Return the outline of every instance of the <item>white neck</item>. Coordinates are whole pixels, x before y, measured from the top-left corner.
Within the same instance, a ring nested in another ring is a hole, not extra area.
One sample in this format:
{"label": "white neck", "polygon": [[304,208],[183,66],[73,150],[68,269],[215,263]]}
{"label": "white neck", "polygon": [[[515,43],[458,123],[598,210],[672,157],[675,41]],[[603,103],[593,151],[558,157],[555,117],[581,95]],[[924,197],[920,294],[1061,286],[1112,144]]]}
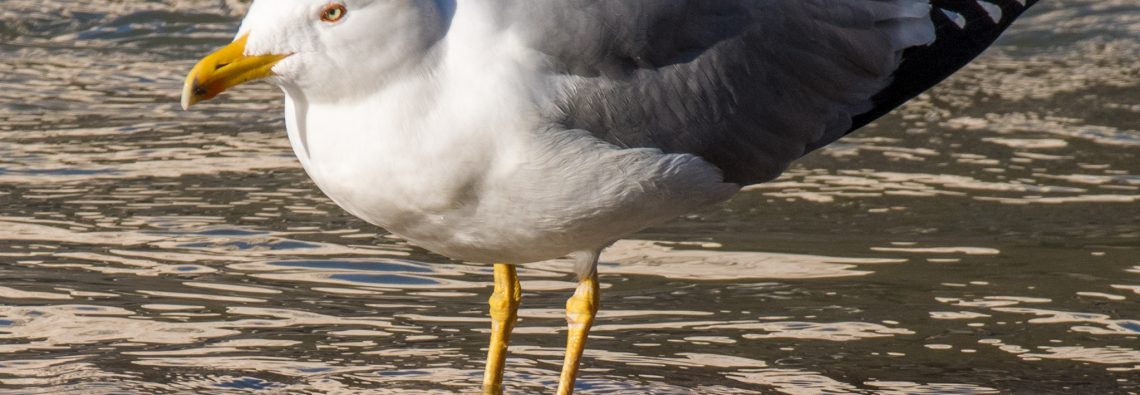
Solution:
{"label": "white neck", "polygon": [[[452,206],[456,196],[499,168],[510,168],[525,160],[519,153],[527,152],[535,131],[543,128],[542,107],[551,102],[559,90],[558,83],[541,74],[537,55],[526,52],[508,32],[480,22],[484,19],[457,14],[448,34],[440,44],[440,56],[427,67],[409,71],[368,96],[356,100],[327,103],[310,102],[298,88],[285,85],[287,122],[290,140],[298,157],[308,173],[327,194],[352,213],[365,218],[387,217],[389,213],[368,213],[382,206],[354,207],[355,195],[376,192],[357,189],[361,187],[392,189],[390,200],[418,199],[416,211],[444,210]],[[438,197],[438,203],[422,201],[425,196]],[[401,211],[397,202],[384,211]]]}

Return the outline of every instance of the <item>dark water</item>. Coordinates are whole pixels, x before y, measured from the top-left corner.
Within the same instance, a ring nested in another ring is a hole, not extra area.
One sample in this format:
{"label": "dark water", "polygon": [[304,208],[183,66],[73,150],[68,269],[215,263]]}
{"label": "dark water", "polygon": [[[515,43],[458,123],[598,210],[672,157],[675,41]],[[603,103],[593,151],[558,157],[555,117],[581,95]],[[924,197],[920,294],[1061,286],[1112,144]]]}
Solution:
{"label": "dark water", "polygon": [[[1134,0],[1048,0],[1023,19],[994,49],[955,78],[858,134],[806,158],[778,181],[750,190],[727,204],[648,230],[616,246],[602,259],[603,309],[586,355],[580,389],[585,393],[1139,393],[1140,379],[1140,4]],[[416,248],[344,213],[319,193],[294,160],[283,132],[279,93],[264,84],[246,87],[192,113],[177,110],[181,77],[197,58],[228,40],[244,8],[237,1],[58,1],[0,0],[0,393],[472,393],[480,382],[488,324],[484,310],[491,272],[486,266],[453,262]],[[520,268],[526,295],[508,366],[507,386],[517,393],[549,392],[556,379],[564,341],[562,307],[575,282],[564,261]]]}

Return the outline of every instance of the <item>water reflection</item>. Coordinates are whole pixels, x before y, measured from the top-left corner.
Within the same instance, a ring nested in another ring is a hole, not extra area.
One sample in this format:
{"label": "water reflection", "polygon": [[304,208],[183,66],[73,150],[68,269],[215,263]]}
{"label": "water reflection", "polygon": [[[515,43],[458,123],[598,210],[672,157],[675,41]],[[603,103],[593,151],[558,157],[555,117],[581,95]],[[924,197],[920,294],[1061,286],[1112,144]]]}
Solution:
{"label": "water reflection", "polygon": [[[811,155],[774,183],[754,187],[730,203],[621,240],[602,257],[603,307],[580,384],[586,393],[1043,393],[1068,388],[1089,393],[1136,392],[1140,328],[1140,215],[1134,208],[1140,196],[1140,107],[1135,103],[1140,6],[1131,1],[1067,0],[1041,4],[998,48],[938,89],[841,143]],[[230,93],[227,101],[190,114],[178,111],[178,88],[194,57],[228,40],[244,6],[238,1],[173,0],[141,3],[8,0],[0,13],[0,144],[0,393],[225,393],[267,391],[285,393],[454,393],[475,389],[481,379],[490,268],[436,257],[349,216],[323,197],[299,170],[283,135],[278,92],[261,84]],[[554,385],[564,339],[562,304],[575,284],[567,261],[551,261],[519,268],[526,292],[506,382],[519,393],[544,392]]]}

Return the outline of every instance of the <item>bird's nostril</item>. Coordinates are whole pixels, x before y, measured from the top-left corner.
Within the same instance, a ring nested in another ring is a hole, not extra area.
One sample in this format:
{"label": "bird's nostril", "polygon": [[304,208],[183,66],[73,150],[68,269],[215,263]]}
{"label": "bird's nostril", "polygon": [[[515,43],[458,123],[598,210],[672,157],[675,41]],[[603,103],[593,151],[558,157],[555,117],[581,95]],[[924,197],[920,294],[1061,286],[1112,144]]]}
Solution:
{"label": "bird's nostril", "polygon": [[226,62],[224,63],[217,63],[215,66],[215,71],[218,70],[219,70],[229,65],[231,63]]}

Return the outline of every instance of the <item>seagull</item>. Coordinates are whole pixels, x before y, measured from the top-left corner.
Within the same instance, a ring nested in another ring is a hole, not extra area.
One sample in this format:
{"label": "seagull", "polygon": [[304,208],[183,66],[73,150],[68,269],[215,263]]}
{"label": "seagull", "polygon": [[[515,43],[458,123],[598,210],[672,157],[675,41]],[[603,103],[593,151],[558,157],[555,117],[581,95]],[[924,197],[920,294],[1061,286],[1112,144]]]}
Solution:
{"label": "seagull", "polygon": [[232,43],[203,58],[186,76],[181,103],[184,109],[247,81],[266,80],[283,89],[287,135],[300,164],[324,194],[349,213],[429,250],[457,260],[493,264],[494,287],[490,299],[491,337],[482,387],[483,393],[501,393],[506,352],[523,292],[514,265],[570,256],[580,283],[566,304],[567,344],[557,394],[572,393],[589,330],[599,307],[598,256],[604,248],[633,232],[730,198],[744,186],[773,180],[795,160],[864,126],[939,82],[979,55],[1036,0],[254,0]]}

